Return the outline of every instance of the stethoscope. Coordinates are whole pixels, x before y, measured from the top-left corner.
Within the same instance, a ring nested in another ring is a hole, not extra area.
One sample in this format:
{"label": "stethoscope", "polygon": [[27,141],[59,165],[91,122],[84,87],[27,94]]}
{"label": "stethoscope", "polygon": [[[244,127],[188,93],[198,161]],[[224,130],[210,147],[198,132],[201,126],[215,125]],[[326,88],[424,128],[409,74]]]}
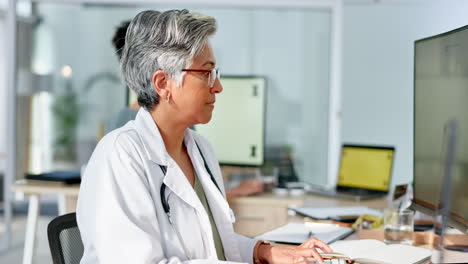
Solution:
{"label": "stethoscope", "polygon": [[[182,238],[176,228],[174,227],[170,211],[170,207],[165,195],[166,187],[166,185],[163,181],[162,184],[160,188],[160,192],[161,202],[164,210],[168,217],[169,221],[169,222],[173,228],[181,243],[185,252],[185,255],[189,258],[187,259],[191,259],[188,254],[188,252],[183,242]],[[207,164],[201,149],[195,141],[195,143],[202,157],[204,164],[205,168],[210,176],[211,179],[219,191],[222,193],[220,188],[214,178],[212,173]],[[162,165],[159,165],[165,178],[167,171],[167,167]]]}
{"label": "stethoscope", "polygon": [[[160,190],[161,202],[164,210],[165,212],[168,216],[171,223],[172,225],[172,222],[170,214],[170,207],[167,200],[165,196],[166,185],[163,181]],[[203,154],[200,148],[196,142],[195,143],[202,157],[204,164],[205,168],[210,176],[211,179],[219,191],[222,193],[220,188],[214,178],[212,173],[207,164]],[[162,165],[159,165],[165,177],[167,172],[167,167]]]}

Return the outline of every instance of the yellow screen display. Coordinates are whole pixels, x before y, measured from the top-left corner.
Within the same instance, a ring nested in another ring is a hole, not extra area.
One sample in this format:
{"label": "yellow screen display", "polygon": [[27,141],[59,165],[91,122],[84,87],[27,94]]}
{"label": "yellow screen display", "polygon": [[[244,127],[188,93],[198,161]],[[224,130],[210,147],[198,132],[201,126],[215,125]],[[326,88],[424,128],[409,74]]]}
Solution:
{"label": "yellow screen display", "polygon": [[344,146],[342,150],[340,168],[338,178],[338,185],[345,187],[352,187],[376,190],[381,191],[388,191],[389,187],[392,168],[394,149],[388,148],[353,147],[349,146]]}

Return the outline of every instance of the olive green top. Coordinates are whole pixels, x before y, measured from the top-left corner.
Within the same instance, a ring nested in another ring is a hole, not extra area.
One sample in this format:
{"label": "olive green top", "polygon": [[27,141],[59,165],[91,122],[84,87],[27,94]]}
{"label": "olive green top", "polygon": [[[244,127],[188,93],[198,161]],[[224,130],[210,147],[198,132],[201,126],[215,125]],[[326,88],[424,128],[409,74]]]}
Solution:
{"label": "olive green top", "polygon": [[204,207],[209,217],[210,223],[212,228],[213,236],[214,241],[218,259],[221,260],[225,261],[226,260],[222,243],[217,227],[215,222],[210,208],[201,183],[198,179],[198,177],[194,170],[195,181],[194,185],[194,189],[196,193]]}

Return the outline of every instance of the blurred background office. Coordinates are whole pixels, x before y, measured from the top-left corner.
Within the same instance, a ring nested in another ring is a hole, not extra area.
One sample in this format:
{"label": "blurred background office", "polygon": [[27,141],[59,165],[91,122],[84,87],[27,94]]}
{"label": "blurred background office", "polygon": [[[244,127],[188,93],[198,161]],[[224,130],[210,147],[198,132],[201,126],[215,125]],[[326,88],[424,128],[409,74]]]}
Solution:
{"label": "blurred background office", "polygon": [[[413,46],[415,40],[450,30],[468,24],[468,2],[461,0],[331,0],[273,1],[177,1],[142,1],[138,4],[121,1],[16,1],[17,24],[16,40],[17,72],[16,87],[12,90],[7,81],[9,62],[7,22],[9,8],[7,0],[0,0],[0,139],[0,186],[5,182],[8,155],[16,156],[15,174],[11,176],[10,183],[31,174],[57,170],[80,170],[86,163],[99,139],[104,135],[104,127],[114,114],[131,103],[128,91],[120,80],[118,60],[111,42],[116,27],[123,21],[130,19],[141,10],[184,8],[216,17],[220,29],[211,41],[223,76],[240,77],[259,77],[265,80],[265,97],[263,139],[264,157],[259,167],[268,173],[275,171],[298,181],[326,187],[336,183],[340,148],[343,143],[393,146],[396,150],[391,186],[413,182]],[[13,238],[17,251],[0,251],[0,262],[21,259],[25,207],[20,196],[5,192],[2,186],[0,198],[8,194],[15,206]],[[13,152],[8,149],[10,106],[15,104],[16,144]],[[37,257],[46,262],[49,257],[47,245],[37,244],[44,249]],[[0,227],[2,238],[5,230],[2,216]],[[14,97],[10,96],[8,91],[15,91]],[[51,217],[45,216],[44,223],[49,221]],[[53,204],[56,200],[44,198]]]}

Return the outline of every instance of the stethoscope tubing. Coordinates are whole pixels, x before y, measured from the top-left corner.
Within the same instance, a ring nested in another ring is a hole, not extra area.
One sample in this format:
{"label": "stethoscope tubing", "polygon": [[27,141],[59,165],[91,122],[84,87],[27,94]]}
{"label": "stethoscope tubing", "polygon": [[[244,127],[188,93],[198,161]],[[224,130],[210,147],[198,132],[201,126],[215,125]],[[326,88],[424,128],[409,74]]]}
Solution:
{"label": "stethoscope tubing", "polygon": [[[166,214],[170,215],[170,207],[165,195],[166,187],[166,185],[163,180],[160,190],[161,203]],[[210,169],[207,164],[204,156],[201,150],[201,149],[196,142],[195,142],[198,149],[203,159],[205,168],[210,176],[211,179],[219,191],[222,193],[220,188],[217,183]],[[167,167],[162,165],[159,165],[165,178],[167,171]]]}
{"label": "stethoscope tubing", "polygon": [[[166,187],[167,187],[163,180],[161,185],[160,192],[161,202],[164,210],[168,217],[169,222],[172,227],[174,230],[182,246],[185,254],[188,259],[192,259],[189,256],[188,251],[184,244],[181,236],[173,224],[173,223],[170,211],[170,207],[165,195]],[[201,149],[195,141],[195,143],[203,159],[205,168],[210,176],[211,179],[219,191],[222,193],[221,190],[213,176],[213,175],[207,164]],[[164,176],[165,178],[167,171],[167,167],[162,165],[159,165]],[[203,243],[205,243],[204,240]]]}

